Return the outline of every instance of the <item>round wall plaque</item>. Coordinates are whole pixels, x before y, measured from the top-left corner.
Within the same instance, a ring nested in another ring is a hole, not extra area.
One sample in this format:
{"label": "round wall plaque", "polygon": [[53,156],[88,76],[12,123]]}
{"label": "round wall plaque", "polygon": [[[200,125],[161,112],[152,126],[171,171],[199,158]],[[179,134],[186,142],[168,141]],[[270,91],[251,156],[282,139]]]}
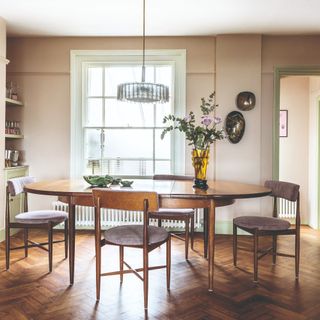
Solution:
{"label": "round wall plaque", "polygon": [[253,93],[248,91],[243,91],[245,92],[241,92],[237,95],[236,104],[238,108],[239,109],[243,111],[248,111],[254,108],[256,103],[256,99],[254,94]]}
{"label": "round wall plaque", "polygon": [[244,134],[245,128],[245,120],[241,112],[236,111],[232,111],[227,115],[225,124],[226,132],[228,136],[228,139],[231,143],[235,144],[239,142],[242,138]]}

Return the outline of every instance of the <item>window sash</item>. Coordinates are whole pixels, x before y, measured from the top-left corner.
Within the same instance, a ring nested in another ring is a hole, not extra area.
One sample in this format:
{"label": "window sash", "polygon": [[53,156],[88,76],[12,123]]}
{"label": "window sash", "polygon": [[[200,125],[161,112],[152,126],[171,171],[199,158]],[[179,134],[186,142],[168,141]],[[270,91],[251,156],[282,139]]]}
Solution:
{"label": "window sash", "polygon": [[[89,66],[103,66],[104,68],[110,66],[137,66],[141,65],[141,53],[139,50],[135,51],[96,51],[86,50],[82,51],[76,50],[72,50],[71,55],[71,150],[70,177],[80,177],[85,166],[84,147],[83,140],[85,128],[97,128],[109,130],[117,129],[148,129],[153,128],[153,130],[164,128],[154,123],[155,127],[146,126],[142,128],[138,126],[123,127],[97,126],[85,126],[83,115],[85,104],[84,100],[89,97],[85,94],[81,94],[87,92],[86,86],[87,81],[82,82],[81,76],[86,74],[85,69]],[[171,92],[173,93],[177,92],[177,95],[172,94],[172,106],[177,107],[175,113],[181,116],[185,114],[185,50],[159,50],[155,51],[149,50],[147,54],[148,63],[156,66],[171,65],[173,69],[173,75],[174,79]],[[171,157],[173,164],[171,172],[184,174],[184,141],[174,133],[171,140]],[[108,99],[113,99],[116,97],[103,94],[103,103]],[[154,162],[167,160],[165,159],[158,159],[153,154]],[[78,161],[79,155],[84,161]],[[78,105],[82,106],[81,110]]]}

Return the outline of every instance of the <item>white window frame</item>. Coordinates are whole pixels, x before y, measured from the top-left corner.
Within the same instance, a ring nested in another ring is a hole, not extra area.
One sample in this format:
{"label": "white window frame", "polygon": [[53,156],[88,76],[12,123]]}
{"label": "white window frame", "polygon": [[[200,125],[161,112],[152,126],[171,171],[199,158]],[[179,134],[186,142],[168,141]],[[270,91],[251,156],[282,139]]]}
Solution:
{"label": "white window frame", "polygon": [[[83,149],[82,110],[83,105],[82,96],[82,92],[85,90],[82,79],[83,69],[86,64],[103,62],[112,63],[119,63],[142,62],[142,57],[141,50],[71,50],[70,55],[70,63],[71,111],[71,130],[70,134],[71,138],[70,145],[70,178],[80,178],[83,173],[82,171],[83,167],[82,162],[78,160],[83,158]],[[146,64],[154,62],[158,64],[165,63],[172,65],[174,72],[174,84],[173,89],[174,91],[172,104],[175,115],[182,117],[186,114],[186,49],[180,49],[178,50],[146,50]],[[172,131],[171,158],[173,163],[172,174],[185,174],[185,137],[180,133]]]}

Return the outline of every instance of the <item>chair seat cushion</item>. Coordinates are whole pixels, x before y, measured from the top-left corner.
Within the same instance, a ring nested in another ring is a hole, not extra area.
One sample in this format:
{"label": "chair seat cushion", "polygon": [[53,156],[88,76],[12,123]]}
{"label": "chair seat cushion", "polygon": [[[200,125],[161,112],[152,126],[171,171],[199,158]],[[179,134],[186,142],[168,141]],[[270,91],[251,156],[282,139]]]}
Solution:
{"label": "chair seat cushion", "polygon": [[31,211],[18,214],[15,218],[16,222],[30,224],[40,224],[52,222],[55,223],[59,223],[65,221],[68,217],[68,213],[63,211],[51,210],[40,210],[38,211]]}
{"label": "chair seat cushion", "polygon": [[249,229],[257,229],[261,231],[277,231],[286,230],[290,228],[290,224],[288,221],[277,218],[270,217],[252,216],[242,216],[234,219],[233,221],[235,225],[241,228],[241,227]]}
{"label": "chair seat cushion", "polygon": [[186,217],[194,215],[194,210],[192,209],[175,209],[165,208],[161,208],[156,212],[152,212],[148,215],[152,218],[163,217],[170,219],[174,219],[183,216],[181,217]]}
{"label": "chair seat cushion", "polygon": [[[125,226],[120,226],[108,229],[104,233],[104,237],[107,242],[117,245],[130,246],[143,246],[143,225],[123,225]],[[153,245],[165,242],[169,238],[169,233],[165,229],[158,227],[152,226],[148,226],[149,238],[149,245]]]}

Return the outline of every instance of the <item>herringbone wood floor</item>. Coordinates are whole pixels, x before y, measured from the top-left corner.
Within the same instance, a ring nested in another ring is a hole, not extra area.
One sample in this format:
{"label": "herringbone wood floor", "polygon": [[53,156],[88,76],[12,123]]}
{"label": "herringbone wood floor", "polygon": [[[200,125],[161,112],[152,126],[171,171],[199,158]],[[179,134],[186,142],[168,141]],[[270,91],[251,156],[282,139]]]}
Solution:
{"label": "herringbone wood floor", "polygon": [[[215,272],[215,291],[212,295],[207,292],[207,264],[202,255],[203,241],[198,237],[195,246],[197,251],[191,252],[189,263],[184,260],[184,245],[181,241],[173,240],[171,292],[166,291],[164,270],[150,271],[149,311],[148,319],[173,319],[196,320],[225,319],[320,319],[320,232],[303,227],[302,236],[301,274],[299,283],[294,281],[294,259],[279,257],[277,265],[272,267],[270,256],[261,260],[259,274],[260,282],[257,287],[252,281],[252,259],[250,253],[243,252],[239,258],[239,269],[232,266],[232,238],[228,236],[217,236]],[[54,269],[51,275],[47,273],[48,265],[46,252],[39,249],[31,249],[28,258],[23,258],[23,251],[14,251],[12,257],[10,271],[4,271],[4,245],[0,245],[0,319],[78,319],[144,319],[142,282],[133,275],[125,275],[123,286],[120,285],[118,276],[102,278],[101,300],[97,304],[95,298],[95,265],[93,232],[78,232],[76,243],[76,262],[75,283],[71,288],[69,284],[67,260],[63,260],[63,244],[54,245]],[[108,246],[103,248],[103,270],[117,269],[118,249]],[[141,253],[136,250],[127,250],[125,254],[126,260],[137,266],[141,265]],[[278,242],[281,251],[293,250],[293,238],[284,237]],[[165,247],[151,252],[151,264],[165,259]],[[36,231],[32,233],[38,241],[45,238],[43,234]],[[251,244],[249,237],[242,237],[242,243]],[[56,235],[62,239],[62,232]],[[261,244],[268,245],[267,239]],[[14,242],[21,241],[18,236]]]}

